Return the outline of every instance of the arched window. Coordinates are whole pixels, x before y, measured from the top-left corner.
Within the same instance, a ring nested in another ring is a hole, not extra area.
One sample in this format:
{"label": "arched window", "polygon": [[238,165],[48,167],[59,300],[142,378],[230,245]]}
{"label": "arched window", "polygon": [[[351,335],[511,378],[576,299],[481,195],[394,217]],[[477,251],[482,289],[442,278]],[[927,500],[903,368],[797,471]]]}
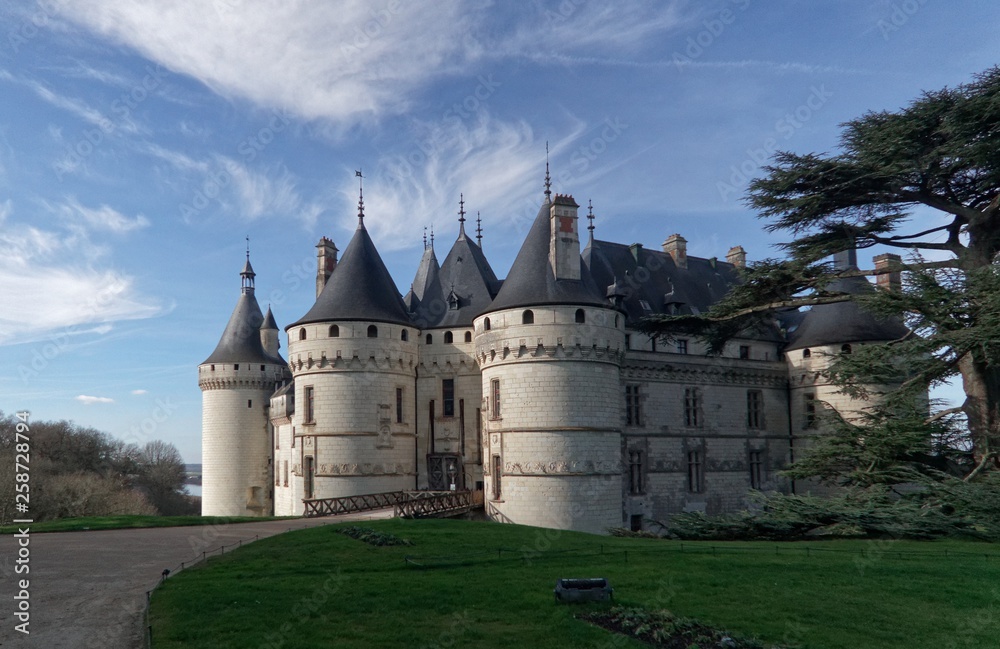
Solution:
{"label": "arched window", "polygon": [[809,348],[805,348],[802,352],[802,357],[805,358],[810,358],[811,356],[811,352]]}
{"label": "arched window", "polygon": [[534,319],[533,312],[530,310],[525,310],[522,315],[522,324],[534,324]]}
{"label": "arched window", "polygon": [[339,325],[331,325],[329,328],[329,337],[335,338],[340,336]]}
{"label": "arched window", "polygon": [[404,328],[401,332],[401,340],[405,342],[406,341],[408,341],[408,331]]}
{"label": "arched window", "polygon": [[585,311],[582,309],[577,309],[575,313],[575,323],[585,323]]}
{"label": "arched window", "polygon": [[852,352],[852,348],[850,344],[849,344],[844,343],[841,347],[841,352],[845,354],[851,354]]}
{"label": "arched window", "polygon": [[432,344],[433,340],[432,334],[428,333],[425,338],[425,344],[429,345]]}
{"label": "arched window", "polygon": [[307,337],[306,331],[303,327],[299,331],[299,340],[306,340],[306,335]]}
{"label": "arched window", "polygon": [[453,332],[449,331],[444,333],[444,343],[447,344],[452,344],[453,342]]}
{"label": "arched window", "polygon": [[491,323],[490,318],[486,317],[484,321],[484,329],[488,331],[489,330],[491,329]]}
{"label": "arched window", "polygon": [[377,326],[373,325],[369,325],[367,329],[367,337],[374,338],[378,337],[378,331]]}
{"label": "arched window", "polygon": [[464,335],[464,340],[467,344],[472,342],[472,333],[468,331],[466,331]]}

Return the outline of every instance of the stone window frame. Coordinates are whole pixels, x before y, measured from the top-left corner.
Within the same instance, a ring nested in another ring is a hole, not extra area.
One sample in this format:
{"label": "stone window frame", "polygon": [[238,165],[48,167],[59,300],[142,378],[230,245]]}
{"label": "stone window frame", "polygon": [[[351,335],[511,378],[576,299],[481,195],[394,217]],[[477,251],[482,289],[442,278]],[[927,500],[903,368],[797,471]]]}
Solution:
{"label": "stone window frame", "polygon": [[766,428],[765,418],[764,395],[762,390],[758,389],[748,389],[746,393],[746,425],[748,430],[762,430]]}
{"label": "stone window frame", "polygon": [[490,396],[489,411],[491,420],[497,420],[501,419],[501,403],[500,380],[499,378],[492,378],[490,384]]}
{"label": "stone window frame", "polygon": [[625,384],[625,391],[626,419],[626,426],[635,426],[640,427],[644,426],[642,414],[642,406],[643,396],[640,384]]}
{"label": "stone window frame", "polygon": [[303,413],[303,425],[316,425],[315,414],[315,395],[314,386],[308,385],[303,387],[304,404]]}
{"label": "stone window frame", "polygon": [[685,428],[694,428],[699,429],[704,427],[704,396],[701,388],[694,386],[684,387],[683,406],[683,423]]}
{"label": "stone window frame", "polygon": [[648,470],[648,450],[646,444],[638,444],[636,445],[630,445],[627,450],[627,461],[628,471],[627,475],[628,481],[628,495],[646,495],[648,484],[647,478]]}
{"label": "stone window frame", "polygon": [[[442,412],[442,417],[451,418],[455,418],[456,389],[454,377],[441,378]],[[446,387],[450,384],[450,400],[449,397],[449,391]]]}

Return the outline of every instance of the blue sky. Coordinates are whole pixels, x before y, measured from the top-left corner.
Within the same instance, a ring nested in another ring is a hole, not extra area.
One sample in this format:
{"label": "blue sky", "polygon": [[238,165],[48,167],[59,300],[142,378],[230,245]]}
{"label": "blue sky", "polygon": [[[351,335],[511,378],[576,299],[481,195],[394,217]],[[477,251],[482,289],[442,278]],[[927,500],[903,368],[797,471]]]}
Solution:
{"label": "blue sky", "polygon": [[657,247],[673,231],[685,235],[692,255],[722,257],[732,245],[744,245],[751,260],[778,255],[771,236],[740,202],[747,182],[772,150],[834,152],[841,123],[872,110],[897,109],[924,91],[959,84],[1000,61],[1000,4],[904,0],[651,2],[572,0],[507,3],[480,2],[179,0],[169,3],[129,0],[46,0],[40,3],[3,3],[0,14],[0,409],[31,410],[35,419],[69,419],[139,444],[157,438],[175,443],[187,461],[200,462],[201,399],[195,367],[211,353],[237,300],[247,235],[262,308],[270,303],[281,328],[304,314],[314,301],[315,242],[325,234],[344,249],[356,223],[356,168],[365,170],[366,223],[401,291],[407,291],[421,253],[423,228],[433,226],[440,258],[456,237],[459,193],[472,217],[482,215],[485,251],[499,277],[505,275],[541,198],[547,141],[556,190],[593,202],[598,238]]}

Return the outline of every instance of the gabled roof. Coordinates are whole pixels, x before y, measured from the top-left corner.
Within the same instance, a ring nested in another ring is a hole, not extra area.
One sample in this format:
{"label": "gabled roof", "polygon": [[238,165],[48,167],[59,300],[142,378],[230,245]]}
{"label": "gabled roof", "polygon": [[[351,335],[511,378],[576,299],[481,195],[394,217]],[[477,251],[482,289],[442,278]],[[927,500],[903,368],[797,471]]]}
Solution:
{"label": "gabled roof", "polygon": [[313,306],[302,318],[286,327],[286,331],[292,327],[308,323],[341,320],[362,320],[406,324],[410,323],[402,298],[363,224],[360,220],[359,226],[340,260]]}
{"label": "gabled roof", "polygon": [[550,304],[598,305],[607,307],[608,303],[603,290],[599,290],[584,266],[581,257],[581,280],[556,279],[549,260],[550,227],[549,223],[550,203],[546,202],[541,207],[511,268],[496,297],[486,310],[490,311],[511,308]]}
{"label": "gabled roof", "polygon": [[447,308],[441,315],[435,326],[441,327],[450,326],[460,327],[471,326],[475,317],[486,310],[500,289],[500,283],[480,247],[466,236],[463,227],[458,238],[447,255],[439,273],[440,286]]}
{"label": "gabled roof", "polygon": [[268,363],[286,365],[285,360],[279,356],[271,356],[266,353],[261,342],[260,329],[265,320],[251,289],[242,293],[217,346],[213,352],[202,364],[217,363]]}

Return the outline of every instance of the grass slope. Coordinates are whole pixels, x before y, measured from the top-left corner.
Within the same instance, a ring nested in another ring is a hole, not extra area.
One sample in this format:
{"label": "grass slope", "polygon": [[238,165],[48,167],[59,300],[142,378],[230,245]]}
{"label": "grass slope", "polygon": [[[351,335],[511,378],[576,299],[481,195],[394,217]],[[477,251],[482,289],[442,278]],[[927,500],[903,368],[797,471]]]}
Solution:
{"label": "grass slope", "polygon": [[607,577],[615,589],[615,602],[665,609],[739,634],[816,649],[898,649],[995,646],[1000,620],[995,614],[999,600],[1000,557],[990,545],[950,541],[936,543],[848,541],[801,544],[745,543],[683,543],[646,539],[614,538],[493,523],[438,520],[413,521],[365,522],[366,526],[413,541],[413,546],[376,547],[334,532],[338,525],[308,529],[265,539],[170,578],[153,595],[150,615],[156,649],[180,647],[290,649],[311,647],[637,647],[644,646],[574,618],[586,608],[556,604],[551,592],[558,577]]}
{"label": "grass slope", "polygon": [[[32,533],[41,532],[56,532],[134,528],[192,526],[264,521],[281,519],[272,517],[218,517],[184,516],[128,515],[120,516],[88,517],[78,517],[39,522],[29,525]],[[0,526],[0,534],[12,534],[17,532],[19,527],[24,528],[25,524]]]}

